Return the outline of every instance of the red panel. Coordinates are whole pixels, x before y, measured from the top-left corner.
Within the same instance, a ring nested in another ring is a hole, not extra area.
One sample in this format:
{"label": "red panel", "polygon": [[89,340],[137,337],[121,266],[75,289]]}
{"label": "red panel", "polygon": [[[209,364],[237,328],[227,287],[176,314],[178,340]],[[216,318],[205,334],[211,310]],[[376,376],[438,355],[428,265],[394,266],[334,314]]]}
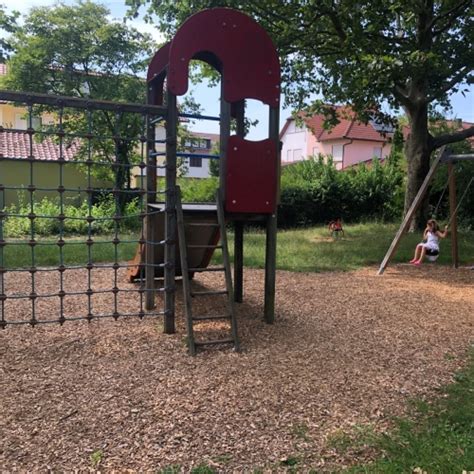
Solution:
{"label": "red panel", "polygon": [[171,43],[169,42],[164,45],[156,52],[151,61],[148,68],[147,75],[147,82],[152,81],[156,77],[162,74],[166,74],[166,67],[168,66],[170,49]]}
{"label": "red panel", "polygon": [[276,207],[277,177],[277,149],[274,141],[270,139],[257,142],[249,141],[237,136],[231,136],[228,140],[225,208],[227,212],[246,213],[271,213],[275,211]]}
{"label": "red panel", "polygon": [[154,55],[149,65],[147,73],[147,86],[152,87],[152,91],[148,93],[149,103],[155,105],[163,105],[163,93],[164,85],[169,59],[169,55],[171,43],[169,42],[162,46]]}
{"label": "red panel", "polygon": [[202,11],[190,17],[178,30],[171,44],[168,86],[173,93],[178,96],[185,94],[188,88],[188,77],[189,61],[197,57],[207,61],[221,71],[224,84],[224,99],[230,103],[249,98],[259,100],[271,106],[278,106],[280,94],[280,71],[279,60],[274,46],[266,31],[252,19],[243,13],[227,8],[216,8]]}

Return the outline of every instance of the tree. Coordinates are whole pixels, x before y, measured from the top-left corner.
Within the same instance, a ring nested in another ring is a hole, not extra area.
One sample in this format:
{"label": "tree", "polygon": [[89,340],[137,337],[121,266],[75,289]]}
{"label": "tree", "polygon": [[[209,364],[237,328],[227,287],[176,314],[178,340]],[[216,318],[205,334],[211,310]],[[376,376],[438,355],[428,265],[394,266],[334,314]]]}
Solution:
{"label": "tree", "polygon": [[[8,63],[9,67],[3,86],[10,89],[115,101],[144,102],[146,89],[144,79],[137,75],[146,70],[153,45],[152,38],[122,23],[113,22],[108,19],[109,9],[89,1],[85,1],[69,6],[60,3],[53,7],[33,8],[24,20],[24,25],[13,34],[12,42],[15,52]],[[109,178],[114,177],[117,189],[131,186],[129,169],[136,157],[137,140],[127,140],[122,137],[138,137],[143,129],[143,120],[136,114],[117,114],[105,111],[95,111],[92,118],[85,113],[68,109],[64,113],[64,127],[71,131],[87,133],[91,121],[94,134],[116,138],[91,141],[93,156],[108,160],[112,163],[116,160],[125,166],[119,166],[114,174],[112,166],[105,171]],[[124,202],[123,193],[119,197],[119,205],[123,208]],[[82,147],[84,153],[87,147]]]}
{"label": "tree", "polygon": [[0,63],[3,63],[8,57],[12,50],[12,46],[7,38],[2,36],[5,34],[12,33],[16,30],[17,26],[16,20],[20,14],[16,11],[11,14],[6,14],[4,5],[0,4],[0,33],[3,33],[0,39]]}
{"label": "tree", "polygon": [[[451,93],[462,91],[473,82],[474,52],[472,48],[474,37],[474,3],[470,0],[311,0],[304,1],[254,0],[196,0],[192,2],[176,2],[172,0],[127,0],[131,15],[136,15],[140,6],[148,4],[148,15],[157,14],[161,29],[169,35],[191,14],[208,7],[227,6],[242,10],[255,18],[271,35],[281,55],[283,87],[287,102],[298,108],[305,105],[317,92],[331,103],[350,103],[361,119],[366,120],[374,116],[381,120],[391,120],[389,115],[382,113],[383,106],[388,104],[397,114],[402,108],[409,119],[410,132],[404,149],[408,164],[408,174],[405,204],[405,210],[410,205],[428,171],[431,152],[440,147],[474,135],[474,127],[463,131],[449,132],[435,137],[429,133],[428,116],[430,109],[439,106],[448,107]],[[313,103],[312,111],[322,110],[322,103]],[[416,217],[418,225],[425,218],[420,215]]]}

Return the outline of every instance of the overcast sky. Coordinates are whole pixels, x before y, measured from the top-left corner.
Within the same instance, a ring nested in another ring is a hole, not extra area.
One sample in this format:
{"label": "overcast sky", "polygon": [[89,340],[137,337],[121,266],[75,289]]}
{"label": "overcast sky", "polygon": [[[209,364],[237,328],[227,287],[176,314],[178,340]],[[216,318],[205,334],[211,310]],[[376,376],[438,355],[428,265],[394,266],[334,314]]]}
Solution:
{"label": "overcast sky", "polygon": [[[251,130],[248,138],[256,140],[268,137],[268,108],[257,101],[249,101],[246,113],[251,120],[259,120],[259,125]],[[209,88],[206,83],[191,88],[192,93],[197,101],[203,107],[203,113],[210,115],[219,115],[219,88]],[[466,121],[474,123],[474,87],[471,87],[469,94],[465,97],[460,94],[455,94],[452,99],[453,112],[449,114],[449,118],[460,118]],[[17,10],[24,15],[31,7],[53,5],[57,2],[51,0],[0,0],[9,10]],[[97,2],[106,6],[111,12],[111,18],[122,20],[127,10],[124,0],[110,0],[112,1]],[[150,33],[157,42],[162,42],[162,37],[154,26],[145,22],[140,18],[128,22],[141,31]],[[190,127],[197,131],[218,133],[218,124],[214,122],[198,122]],[[281,126],[291,114],[291,110],[284,108],[281,112]],[[75,0],[62,0],[66,4],[73,4]]]}

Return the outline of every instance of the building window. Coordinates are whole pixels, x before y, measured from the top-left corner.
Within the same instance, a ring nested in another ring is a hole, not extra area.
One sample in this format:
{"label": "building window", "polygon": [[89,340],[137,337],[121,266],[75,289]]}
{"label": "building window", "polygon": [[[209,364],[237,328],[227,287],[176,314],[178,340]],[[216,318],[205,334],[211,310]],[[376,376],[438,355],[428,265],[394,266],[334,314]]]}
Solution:
{"label": "building window", "polygon": [[319,149],[318,147],[314,147],[312,153],[313,156],[316,157],[319,155]]}
{"label": "building window", "polygon": [[[15,116],[15,129],[24,130],[26,130],[28,126],[28,121],[27,119],[28,115],[23,113],[16,113]],[[41,118],[39,117],[34,117],[36,116],[32,117],[32,125],[33,129],[37,130],[37,129],[41,128]]]}
{"label": "building window", "polygon": [[286,161],[288,162],[292,161],[292,150],[288,149],[290,150],[287,150],[287,154]]}
{"label": "building window", "polygon": [[203,139],[195,138],[193,139],[186,139],[184,143],[184,146],[188,148],[199,149],[210,149],[211,147],[211,140],[209,139]]}
{"label": "building window", "polygon": [[339,144],[340,145],[333,145],[332,148],[332,154],[333,160],[335,164],[341,163],[343,160],[343,152],[344,150],[343,145]]}
{"label": "building window", "polygon": [[201,168],[202,166],[202,158],[200,157],[190,157],[190,167],[197,168]]}
{"label": "building window", "polygon": [[373,157],[380,159],[382,158],[382,147],[374,147],[373,150]]}
{"label": "building window", "polygon": [[293,161],[297,161],[301,159],[302,157],[302,151],[301,149],[297,149],[293,151]]}

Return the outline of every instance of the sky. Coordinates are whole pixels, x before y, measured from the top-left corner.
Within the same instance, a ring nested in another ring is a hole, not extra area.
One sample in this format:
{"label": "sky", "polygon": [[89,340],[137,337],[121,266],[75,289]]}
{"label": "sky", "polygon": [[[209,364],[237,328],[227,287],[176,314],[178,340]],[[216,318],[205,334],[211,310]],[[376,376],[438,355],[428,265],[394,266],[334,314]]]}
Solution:
{"label": "sky", "polygon": [[[190,91],[196,100],[201,106],[203,114],[219,116],[219,88],[210,88],[206,82],[190,87]],[[251,129],[247,138],[254,140],[260,140],[268,137],[268,107],[256,101],[247,101],[246,116],[252,120],[258,120],[259,124]],[[452,96],[452,112],[448,114],[448,118],[460,118],[468,122],[474,123],[474,87],[472,86],[466,97],[459,93]],[[17,10],[22,14],[27,13],[31,7],[54,5],[55,0],[0,0],[0,4],[5,5],[8,10]],[[111,12],[111,18],[122,19],[127,11],[124,0],[106,0],[99,3],[106,6]],[[162,37],[154,26],[143,21],[142,16],[128,22],[140,31],[151,34],[157,42],[162,42]],[[211,133],[219,133],[218,123],[207,121],[197,121],[190,124],[190,128],[195,131]],[[282,108],[280,112],[280,129],[291,114],[292,110],[288,108]],[[67,4],[73,4],[75,0],[62,0]]]}

